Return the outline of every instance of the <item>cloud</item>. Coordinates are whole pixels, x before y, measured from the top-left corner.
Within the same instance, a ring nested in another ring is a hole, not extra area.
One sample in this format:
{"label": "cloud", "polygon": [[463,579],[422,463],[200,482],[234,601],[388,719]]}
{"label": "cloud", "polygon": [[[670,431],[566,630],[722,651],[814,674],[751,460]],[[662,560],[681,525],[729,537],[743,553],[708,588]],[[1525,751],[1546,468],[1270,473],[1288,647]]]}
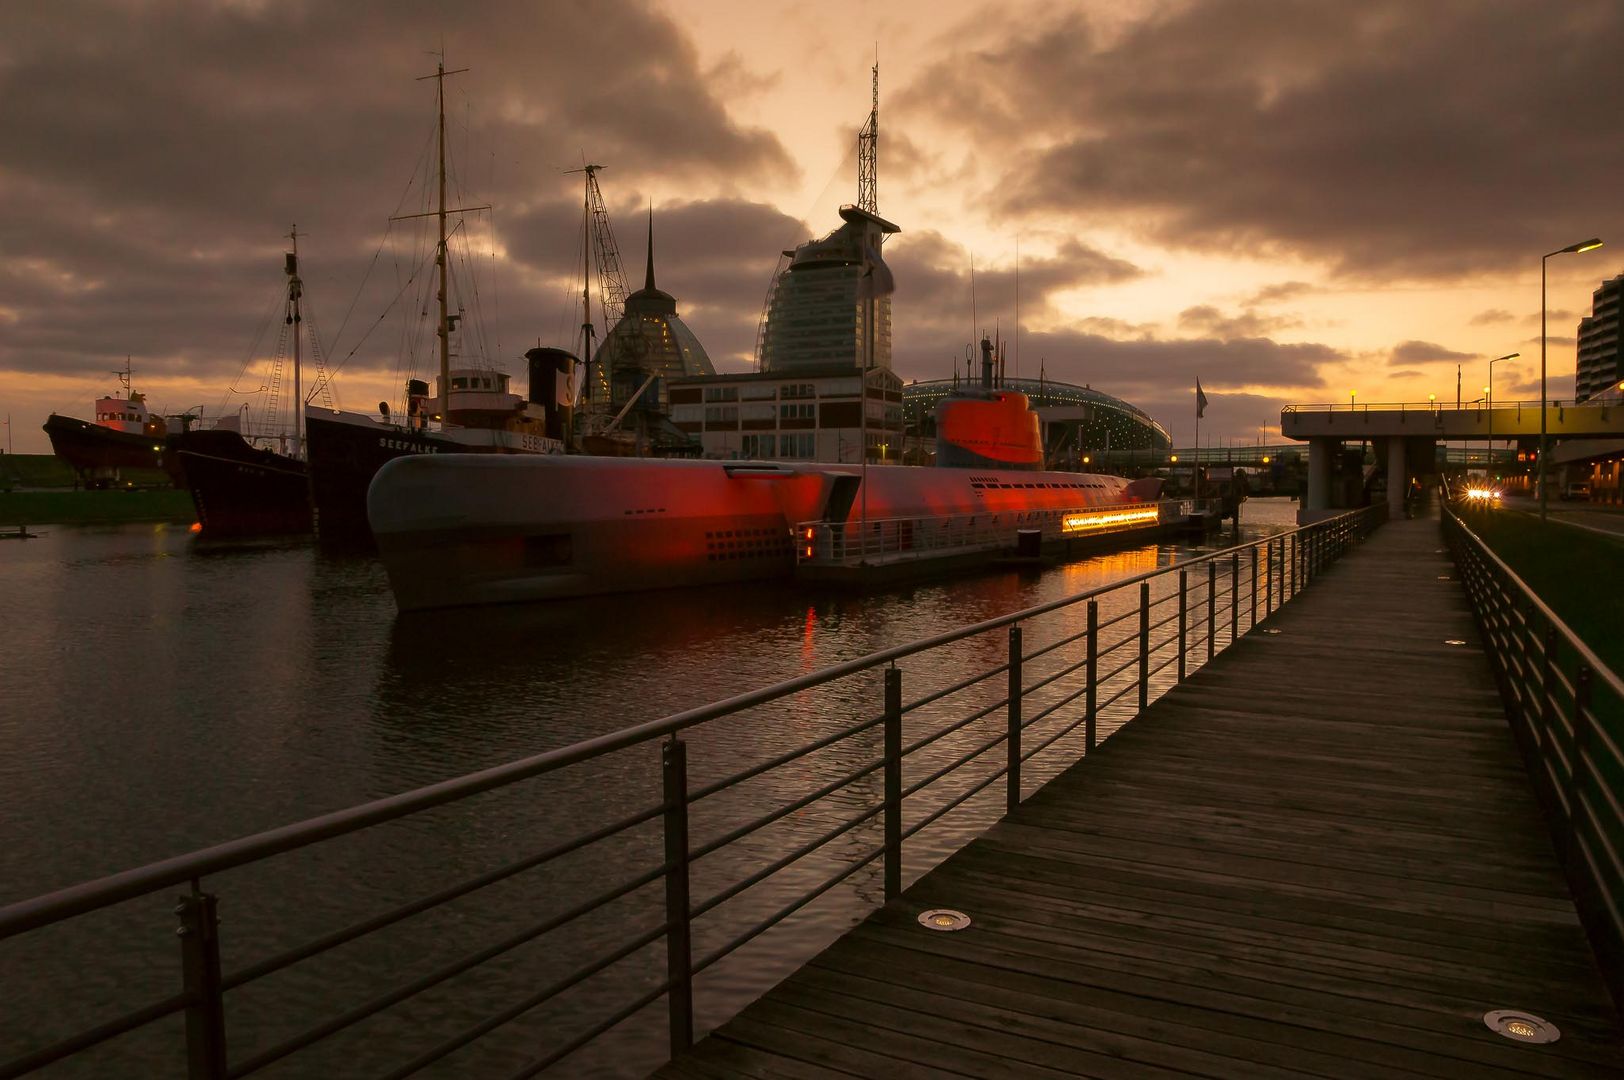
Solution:
{"label": "cloud", "polygon": [[1480,312],[1472,317],[1469,321],[1469,325],[1494,325],[1513,321],[1517,318],[1511,312],[1501,308],[1495,308]]}
{"label": "cloud", "polygon": [[[795,180],[795,166],[776,136],[731,118],[716,87],[750,90],[735,60],[706,68],[677,22],[638,0],[535,6],[518,0],[482,2],[475,29],[442,35],[443,13],[436,6],[299,0],[274,5],[88,2],[69,7],[10,5],[0,14],[0,198],[27,211],[0,220],[0,295],[16,318],[0,320],[0,365],[17,372],[56,372],[109,379],[128,353],[160,388],[153,404],[182,408],[194,401],[160,401],[164,379],[195,394],[194,380],[225,387],[281,285],[281,253],[291,223],[298,222],[309,303],[333,335],[353,299],[352,344],[398,293],[420,332],[431,241],[422,244],[424,221],[386,225],[389,216],[433,209],[434,83],[417,81],[433,69],[424,42],[446,41],[448,67],[470,69],[445,80],[451,197],[456,205],[492,203],[494,211],[454,218],[471,255],[453,266],[459,299],[486,316],[482,350],[511,370],[526,341],[551,336],[548,314],[563,307],[553,285],[572,251],[578,255],[580,178],[563,174],[583,153],[607,166],[600,180],[612,206],[625,206],[628,196]],[[720,294],[726,283],[701,279],[779,216],[733,199],[713,211],[706,231],[681,235],[674,220],[669,264],[686,263],[684,245],[695,245],[695,294]],[[351,371],[395,371],[403,364],[401,331],[377,330],[348,365]],[[632,260],[642,252],[637,219],[617,217]],[[52,406],[83,414],[89,398]]]}
{"label": "cloud", "polygon": [[1198,331],[1225,340],[1237,338],[1257,338],[1285,329],[1301,327],[1301,321],[1293,317],[1277,317],[1260,315],[1250,310],[1234,315],[1226,315],[1213,305],[1198,305],[1184,310],[1178,316],[1181,329]]}
{"label": "cloud", "polygon": [[[983,21],[965,45],[927,66],[905,95],[906,108],[975,140],[989,160],[1006,163],[987,184],[1007,216],[1087,222],[1108,216],[1164,246],[1250,257],[1288,257],[1322,263],[1344,277],[1383,281],[1505,274],[1569,236],[1614,231],[1624,222],[1613,179],[1624,170],[1624,144],[1595,136],[1613,126],[1613,105],[1624,93],[1624,9],[1609,0],[1578,0],[1558,6],[1527,0],[1486,5],[1467,0],[1282,5],[1268,0],[1194,0],[1152,8],[1150,15],[1108,36],[1075,11],[1015,21],[1001,36]],[[1529,56],[1562,57],[1561,63],[1528,64]]]}
{"label": "cloud", "polygon": [[1474,354],[1455,351],[1438,344],[1419,340],[1410,340],[1395,346],[1388,361],[1391,366],[1401,366],[1411,364],[1448,361],[1460,361],[1472,359]]}
{"label": "cloud", "polygon": [[1253,307],[1292,299],[1318,291],[1314,285],[1300,281],[1287,281],[1263,287],[1242,302],[1245,307]]}

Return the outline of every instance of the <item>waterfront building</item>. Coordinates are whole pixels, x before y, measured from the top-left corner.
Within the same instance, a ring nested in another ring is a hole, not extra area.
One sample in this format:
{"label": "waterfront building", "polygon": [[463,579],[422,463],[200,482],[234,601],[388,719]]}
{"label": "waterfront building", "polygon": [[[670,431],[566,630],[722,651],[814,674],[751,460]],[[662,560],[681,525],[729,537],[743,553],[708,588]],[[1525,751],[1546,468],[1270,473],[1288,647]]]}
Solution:
{"label": "waterfront building", "polygon": [[1621,342],[1619,322],[1621,296],[1624,292],[1624,273],[1600,284],[1593,294],[1592,313],[1581,320],[1577,333],[1577,363],[1575,399],[1582,402],[1616,388],[1624,378],[1624,356],[1621,352]]}
{"label": "waterfront building", "polygon": [[904,440],[902,381],[886,367],[867,371],[867,396],[863,398],[864,372],[848,362],[818,366],[804,365],[788,371],[756,372],[672,379],[668,387],[674,426],[700,440],[706,458],[860,463],[866,437],[869,462],[897,461]]}
{"label": "waterfront building", "polygon": [[[759,363],[761,372],[778,376],[840,368],[850,371],[867,367],[889,370],[891,366],[891,298],[883,295],[868,301],[860,296],[863,275],[879,252],[885,238],[901,229],[870,211],[849,204],[839,210],[845,223],[824,237],[784,253],[791,261],[774,283],[762,336]],[[873,313],[872,356],[866,361],[869,313]]]}
{"label": "waterfront building", "polygon": [[[1081,464],[1081,455],[1094,451],[1125,451],[1142,450],[1169,453],[1173,443],[1167,430],[1144,411],[1123,400],[1090,387],[1042,379],[1005,378],[1000,387],[1025,394],[1038,415],[1043,446],[1051,468],[1075,468]],[[934,443],[936,405],[962,385],[955,378],[911,383],[903,389],[903,413],[908,432],[919,440],[921,457],[927,458]]]}
{"label": "waterfront building", "polygon": [[676,298],[655,286],[652,221],[650,216],[645,286],[625,299],[624,314],[609,331],[593,357],[594,370],[609,379],[612,409],[617,412],[653,375],[654,381],[637,399],[635,409],[652,412],[665,412],[669,408],[668,381],[686,377],[715,375],[715,368],[699,340],[678,316]]}

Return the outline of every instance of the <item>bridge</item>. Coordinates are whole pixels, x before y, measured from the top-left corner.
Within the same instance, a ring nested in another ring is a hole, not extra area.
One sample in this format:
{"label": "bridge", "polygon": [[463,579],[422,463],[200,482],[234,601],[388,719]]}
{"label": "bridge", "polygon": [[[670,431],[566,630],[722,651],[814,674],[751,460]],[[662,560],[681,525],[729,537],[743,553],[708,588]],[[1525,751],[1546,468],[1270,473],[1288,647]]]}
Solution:
{"label": "bridge", "polygon": [[[1333,493],[1333,460],[1342,444],[1352,440],[1374,442],[1376,459],[1388,480],[1386,496],[1390,513],[1402,514],[1410,477],[1434,475],[1436,446],[1439,441],[1537,440],[1541,432],[1540,401],[1477,402],[1463,408],[1446,408],[1435,402],[1404,403],[1289,405],[1281,412],[1282,435],[1309,444],[1308,485],[1299,520],[1307,522],[1329,515],[1348,501]],[[1624,405],[1617,400],[1579,403],[1552,399],[1544,413],[1547,442],[1624,436]]]}

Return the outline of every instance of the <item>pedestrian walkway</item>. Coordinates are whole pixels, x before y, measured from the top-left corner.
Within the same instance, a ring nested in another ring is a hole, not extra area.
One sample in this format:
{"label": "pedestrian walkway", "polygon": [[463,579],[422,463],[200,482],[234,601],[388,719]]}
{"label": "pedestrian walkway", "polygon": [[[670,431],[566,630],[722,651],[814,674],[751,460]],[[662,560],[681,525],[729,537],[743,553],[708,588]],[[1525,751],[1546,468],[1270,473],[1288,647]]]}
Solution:
{"label": "pedestrian walkway", "polygon": [[[1468,607],[1432,520],[1390,522],[1301,595],[988,831],[658,1074],[662,1077],[1162,1077],[1620,1077],[1624,1061],[1618,1013],[1602,985],[1511,736]],[[1561,1038],[1545,1045],[1519,1044],[1488,1030],[1485,1013],[1520,1009],[1554,1023]],[[956,933],[927,930],[916,917],[934,907],[962,910],[972,923]]]}

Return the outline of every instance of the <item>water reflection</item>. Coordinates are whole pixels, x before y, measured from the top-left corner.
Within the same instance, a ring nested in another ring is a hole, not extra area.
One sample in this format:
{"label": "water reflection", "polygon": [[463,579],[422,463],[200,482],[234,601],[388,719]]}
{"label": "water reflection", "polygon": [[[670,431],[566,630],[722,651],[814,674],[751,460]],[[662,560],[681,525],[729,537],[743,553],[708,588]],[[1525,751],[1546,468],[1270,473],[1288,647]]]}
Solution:
{"label": "water reflection", "polygon": [[[396,616],[380,566],[368,557],[336,557],[305,546],[202,547],[175,529],[59,529],[0,553],[0,589],[9,610],[0,747],[0,901],[7,901],[608,732],[925,636],[1144,572],[1193,550],[1177,544],[1146,545],[1032,573],[992,573],[872,595],[810,594],[786,583]],[[541,780],[210,881],[228,907],[228,965],[245,963],[659,802],[658,748],[648,745]],[[433,964],[493,941],[661,858],[657,832],[643,827],[606,846],[491,889],[241,993],[232,1010],[234,1049],[265,1045]],[[25,993],[14,979],[0,994],[0,1011],[19,1021],[0,1037],[1,1057],[21,1030],[45,1036],[168,993],[174,977],[167,897],[98,917],[91,932],[0,944],[8,970],[40,971]],[[284,1075],[351,1075],[371,1070],[479,1018],[662,916],[656,888],[538,943],[323,1051],[291,1060]],[[691,732],[693,784],[706,783],[879,712],[880,676],[870,671]],[[701,979],[701,1022],[716,1024],[880,901],[877,863],[855,874],[792,927],[771,933]],[[510,1062],[655,983],[663,961],[657,946],[551,1008],[506,1029],[475,1057],[451,1057],[439,1075],[467,1075]],[[693,833],[700,842],[874,759],[880,736],[871,730],[696,806]],[[696,865],[695,902],[881,799],[877,773]],[[723,905],[694,928],[701,954],[878,845],[877,822],[855,828],[797,870]],[[1004,657],[1007,640],[1000,630],[903,664],[906,701]],[[566,1070],[572,1075],[638,1073],[661,1056],[663,1020],[651,1015]],[[993,819],[1003,799],[998,787],[909,846],[909,878]],[[82,1076],[164,1071],[172,1045],[145,1035],[85,1064]],[[999,678],[908,717],[911,740],[1001,696]],[[997,734],[998,715],[954,733],[906,776],[906,783]],[[1081,630],[1079,606],[1027,626],[1027,649]],[[1255,501],[1247,507],[1247,537],[1288,525],[1293,505]],[[942,784],[944,801],[997,763]],[[1102,602],[1102,621],[1137,602],[1128,594]],[[98,976],[88,985],[74,967],[94,955]],[[1077,705],[1057,706],[1055,725],[1076,720]],[[1028,771],[1028,790],[1061,763]],[[1034,696],[1031,715],[1059,697]]]}

